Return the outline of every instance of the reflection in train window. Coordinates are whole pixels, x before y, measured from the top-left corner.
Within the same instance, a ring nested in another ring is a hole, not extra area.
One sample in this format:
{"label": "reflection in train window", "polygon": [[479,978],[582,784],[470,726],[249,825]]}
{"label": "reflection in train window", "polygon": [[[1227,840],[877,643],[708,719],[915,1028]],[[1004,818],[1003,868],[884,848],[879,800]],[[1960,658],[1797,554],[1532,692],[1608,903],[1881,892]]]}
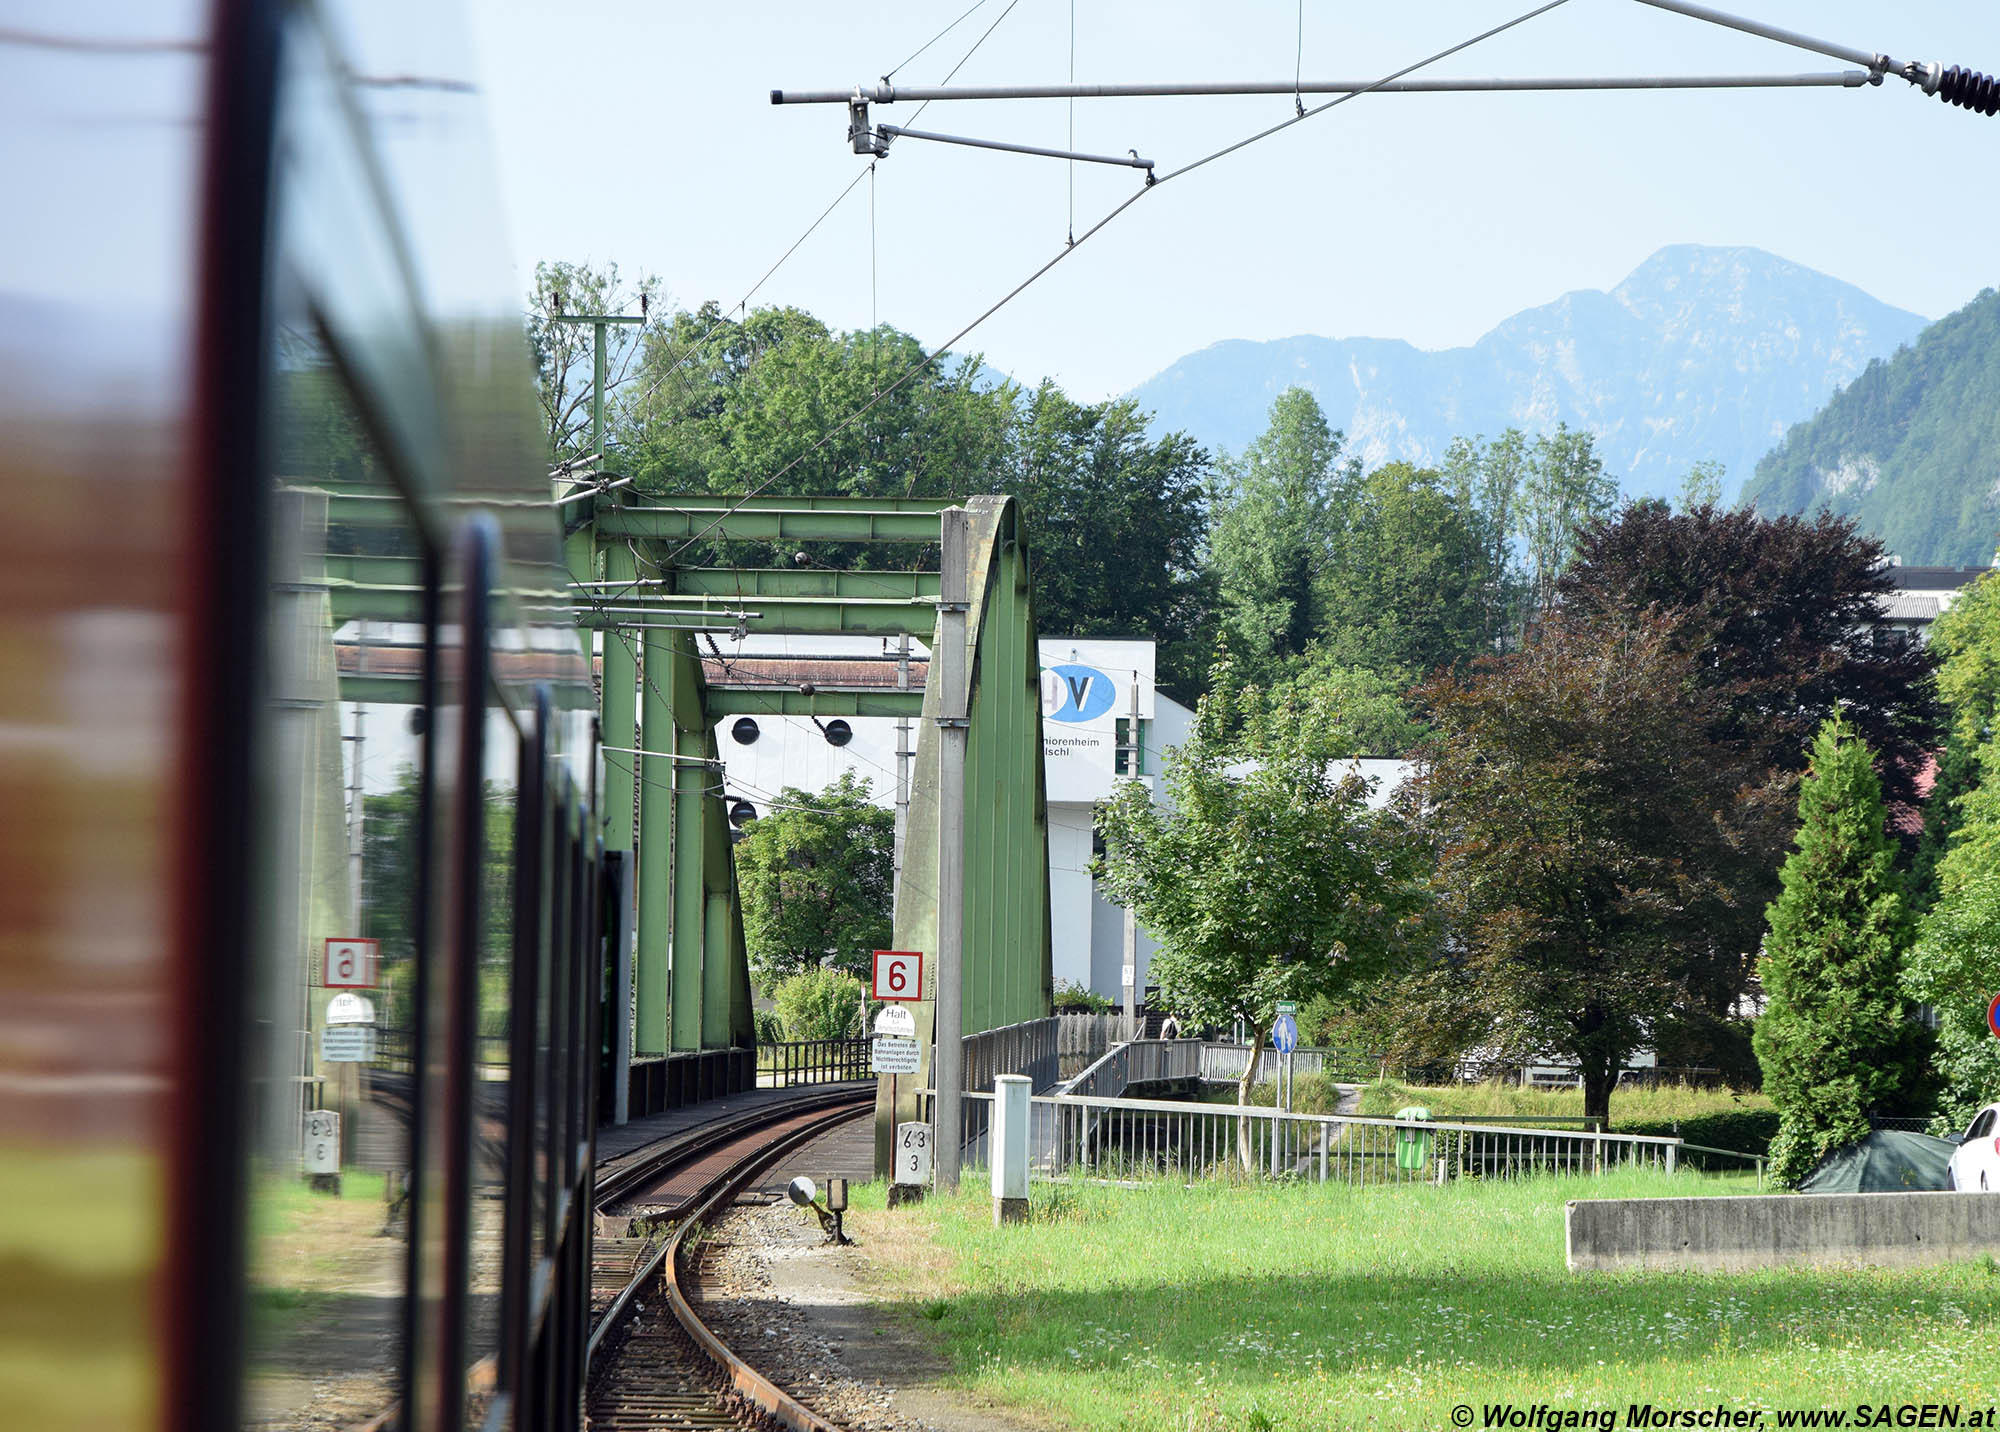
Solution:
{"label": "reflection in train window", "polygon": [[422,631],[398,605],[421,575],[420,548],[405,507],[381,469],[345,384],[309,323],[294,314],[277,335],[271,404],[271,561],[266,645],[270,674],[260,751],[258,954],[251,1034],[250,1313],[245,1422],[260,1429],[345,1425],[381,1414],[396,1398],[406,1270],[407,1183],[413,1091],[413,976],[420,939],[420,827],[426,795],[419,723],[409,718],[421,691]]}

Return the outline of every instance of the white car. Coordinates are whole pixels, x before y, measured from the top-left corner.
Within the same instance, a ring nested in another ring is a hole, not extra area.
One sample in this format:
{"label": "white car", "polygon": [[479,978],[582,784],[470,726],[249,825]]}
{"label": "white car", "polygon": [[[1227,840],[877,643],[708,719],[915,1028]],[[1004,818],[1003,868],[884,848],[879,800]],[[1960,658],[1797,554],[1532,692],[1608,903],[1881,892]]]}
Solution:
{"label": "white car", "polygon": [[2000,1189],[2000,1134],[1996,1134],[1996,1123],[2000,1123],[2000,1103],[1990,1103],[1977,1111],[1964,1133],[1947,1136],[1959,1146],[1948,1163],[1949,1188],[1963,1191]]}

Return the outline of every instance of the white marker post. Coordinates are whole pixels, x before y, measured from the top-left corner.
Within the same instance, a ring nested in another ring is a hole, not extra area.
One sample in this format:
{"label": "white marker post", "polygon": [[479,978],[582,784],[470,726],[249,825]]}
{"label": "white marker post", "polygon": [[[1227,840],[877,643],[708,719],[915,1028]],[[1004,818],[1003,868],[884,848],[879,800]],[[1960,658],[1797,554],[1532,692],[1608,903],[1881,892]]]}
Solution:
{"label": "white marker post", "polygon": [[1032,1081],[1026,1076],[1006,1073],[995,1078],[994,1118],[991,1133],[992,1162],[991,1175],[995,1225],[1028,1220],[1029,1138]]}

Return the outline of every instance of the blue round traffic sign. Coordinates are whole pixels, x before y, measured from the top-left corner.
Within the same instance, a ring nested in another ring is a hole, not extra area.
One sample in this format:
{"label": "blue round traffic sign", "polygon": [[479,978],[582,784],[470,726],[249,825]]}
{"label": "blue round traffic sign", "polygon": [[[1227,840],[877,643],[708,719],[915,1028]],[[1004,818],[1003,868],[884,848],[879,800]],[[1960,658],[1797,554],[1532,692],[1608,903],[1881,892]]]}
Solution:
{"label": "blue round traffic sign", "polygon": [[1282,1014],[1276,1018],[1272,1033],[1273,1046],[1281,1053],[1291,1053],[1297,1048],[1299,1041],[1299,1034],[1294,1015]]}

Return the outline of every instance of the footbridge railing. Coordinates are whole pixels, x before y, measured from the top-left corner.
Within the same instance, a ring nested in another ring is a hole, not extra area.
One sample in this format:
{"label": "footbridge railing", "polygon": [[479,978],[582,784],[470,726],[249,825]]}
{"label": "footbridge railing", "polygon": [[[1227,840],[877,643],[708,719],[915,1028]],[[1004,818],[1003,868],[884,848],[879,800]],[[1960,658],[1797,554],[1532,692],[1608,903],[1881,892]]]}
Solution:
{"label": "footbridge railing", "polygon": [[1105,1098],[1121,1097],[1133,1084],[1181,1082],[1204,1079],[1208,1048],[1201,1040],[1139,1040],[1114,1044],[1106,1053],[1062,1086],[1059,1092],[1066,1095]]}
{"label": "footbridge railing", "polygon": [[[1290,1113],[1270,1108],[1056,1094],[1031,1098],[1030,1157],[1037,1178],[1205,1177],[1231,1174],[1353,1184],[1445,1182],[1455,1178],[1507,1178],[1541,1174],[1595,1174],[1636,1165],[1674,1172],[1683,1142],[1678,1138],[1451,1122]],[[970,1091],[963,1095],[968,1163],[984,1163],[994,1095]]]}

